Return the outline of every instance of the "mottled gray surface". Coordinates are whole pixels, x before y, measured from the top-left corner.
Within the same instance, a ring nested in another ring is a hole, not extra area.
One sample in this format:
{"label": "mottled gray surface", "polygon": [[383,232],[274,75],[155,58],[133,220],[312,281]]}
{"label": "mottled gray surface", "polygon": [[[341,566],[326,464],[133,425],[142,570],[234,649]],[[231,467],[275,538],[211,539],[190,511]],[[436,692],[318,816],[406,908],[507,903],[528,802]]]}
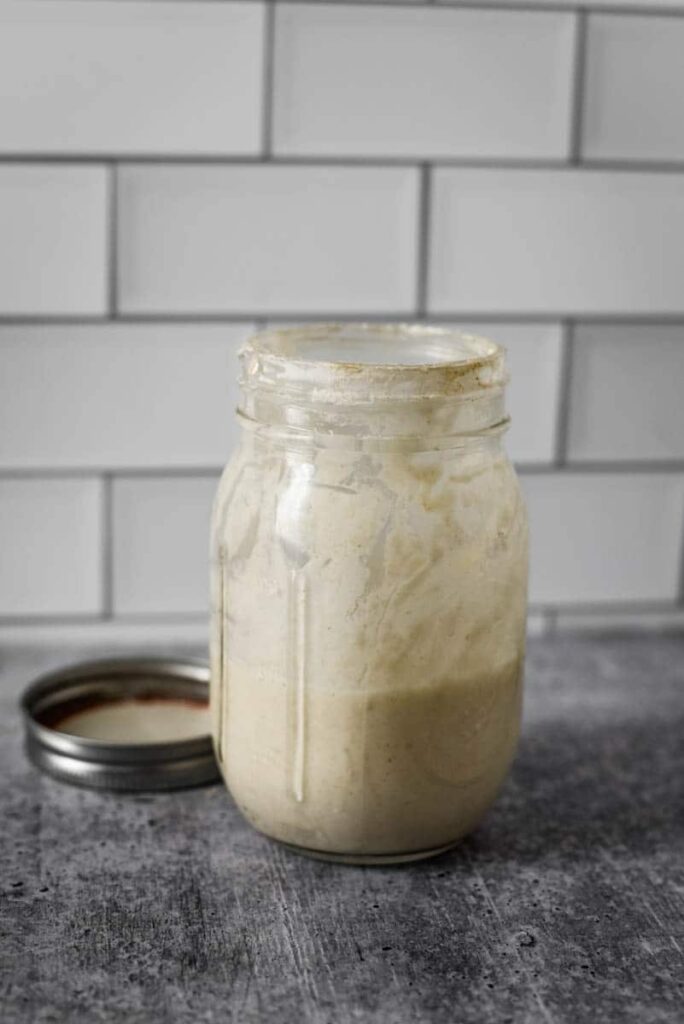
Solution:
{"label": "mottled gray surface", "polygon": [[33,672],[66,659],[62,654],[4,652],[0,668],[2,808],[0,1019],[2,1024],[127,1022],[373,1024],[527,1022],[582,1024],[681,1022],[684,1009],[684,638],[537,640],[530,650],[524,738],[512,777],[485,825],[456,851],[433,861],[402,868],[364,869],[330,865],[297,857],[259,837],[241,819],[221,787],[157,796],[115,796],[70,788],[40,776],[23,759],[15,702],[18,689]]}

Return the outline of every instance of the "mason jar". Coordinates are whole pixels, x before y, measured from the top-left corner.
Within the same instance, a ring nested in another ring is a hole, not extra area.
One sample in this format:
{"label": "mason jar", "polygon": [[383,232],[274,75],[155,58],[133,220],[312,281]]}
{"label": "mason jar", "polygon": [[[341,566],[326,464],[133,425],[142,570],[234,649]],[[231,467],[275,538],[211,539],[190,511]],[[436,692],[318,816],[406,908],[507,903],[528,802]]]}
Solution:
{"label": "mason jar", "polygon": [[315,856],[360,863],[408,861],[443,851],[475,827],[494,800],[513,758],[519,731],[526,614],[527,518],[517,478],[504,450],[506,369],[503,349],[489,340],[437,327],[357,324],[298,327],[256,335],[241,349],[240,443],[220,482],[213,515],[212,574],[211,704],[215,750],[225,782],[244,816],[261,833]]}

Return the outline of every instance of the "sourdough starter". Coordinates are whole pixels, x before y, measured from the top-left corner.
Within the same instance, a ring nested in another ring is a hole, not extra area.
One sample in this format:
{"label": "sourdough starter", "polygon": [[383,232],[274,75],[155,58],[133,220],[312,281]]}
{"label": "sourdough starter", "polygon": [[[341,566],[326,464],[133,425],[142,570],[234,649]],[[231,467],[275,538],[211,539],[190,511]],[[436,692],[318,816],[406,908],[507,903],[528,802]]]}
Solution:
{"label": "sourdough starter", "polygon": [[473,450],[361,454],[339,451],[286,452],[250,435],[222,480],[215,512],[213,695],[214,733],[222,771],[238,806],[255,827],[280,840],[316,851],[366,856],[416,852],[449,845],[476,825],[494,798],[511,762],[518,736],[526,593],[526,519],[516,478],[497,442]]}

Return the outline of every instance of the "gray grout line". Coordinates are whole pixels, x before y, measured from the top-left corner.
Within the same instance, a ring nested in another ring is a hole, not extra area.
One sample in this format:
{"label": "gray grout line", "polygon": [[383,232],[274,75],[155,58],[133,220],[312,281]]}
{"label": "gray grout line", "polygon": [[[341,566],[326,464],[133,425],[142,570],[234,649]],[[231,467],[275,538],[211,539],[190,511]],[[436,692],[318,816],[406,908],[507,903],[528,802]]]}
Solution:
{"label": "gray grout line", "polygon": [[6,315],[0,314],[0,327],[28,327],[51,326],[98,326],[107,324],[111,322],[110,318],[105,314],[101,316],[82,315],[84,316],[59,314],[51,315],[34,315],[28,314],[16,315],[12,314]]}
{"label": "gray grout line", "polygon": [[116,317],[118,306],[118,171],[116,164],[111,164],[109,168],[108,225],[107,259],[108,281],[108,304],[109,316],[112,318]]}
{"label": "gray grout line", "polygon": [[66,613],[62,615],[32,615],[28,614],[23,616],[0,615],[0,627],[9,626],[16,627],[55,626],[102,625],[103,621],[102,616],[95,614],[91,615],[73,614]]}
{"label": "gray grout line", "polygon": [[[97,615],[68,614],[58,615],[36,615],[16,616],[0,615],[0,627],[12,627],[91,626],[96,627],[105,625],[120,626],[143,626],[202,625],[208,622],[208,613],[189,611],[185,613],[172,613],[120,614],[105,621]],[[653,616],[682,613],[682,607],[671,602],[656,602],[634,601],[633,603],[611,602],[596,604],[581,602],[552,606],[530,604],[528,611],[529,616],[540,617],[546,620],[546,630],[553,631],[558,619],[566,615],[645,616]]]}
{"label": "gray grout line", "polygon": [[[593,4],[591,0],[584,0],[577,2],[570,0],[562,4],[558,4],[520,0],[513,4],[501,4],[496,1],[481,3],[476,0],[444,0],[439,6],[450,8],[461,8],[475,10],[518,11],[524,12],[541,11],[556,13],[567,13],[582,9],[595,10],[600,13],[622,15],[626,14],[663,16],[676,18],[681,17],[683,11],[656,5],[652,8],[645,3],[636,6],[625,4],[616,6]],[[413,0],[351,0],[277,0],[282,4],[303,2],[309,4],[338,6],[342,3],[354,6],[396,6],[400,8],[412,7],[423,8],[438,0],[425,0],[417,2]]]}
{"label": "gray grout line", "polygon": [[420,190],[418,206],[416,260],[417,279],[416,284],[416,314],[419,319],[424,319],[427,314],[429,279],[429,255],[432,213],[431,208],[431,194],[432,184],[430,167],[428,163],[421,165],[420,176]]}
{"label": "gray grout line", "polygon": [[157,478],[208,479],[218,479],[224,469],[224,465],[211,466],[183,467],[170,468],[160,467],[143,467],[121,468],[112,472],[112,476],[117,479],[146,478],[144,479]]}
{"label": "gray grout line", "polygon": [[266,311],[262,309],[232,313],[222,312],[191,312],[167,314],[161,311],[128,315],[124,314],[117,316],[115,323],[182,323],[197,324],[206,323],[249,324],[261,320],[291,323],[328,323],[332,321],[351,322],[367,321],[377,323],[388,322],[414,322],[416,318],[414,310],[399,312],[395,310],[387,310],[383,312],[371,312],[360,310],[354,312],[330,310],[319,312]]}
{"label": "gray grout line", "polygon": [[684,160],[642,160],[623,158],[597,158],[581,159],[576,162],[566,158],[500,157],[425,155],[336,156],[327,154],[319,155],[279,155],[265,160],[261,153],[252,155],[205,153],[190,154],[169,152],[161,154],[143,153],[56,153],[47,151],[42,153],[0,153],[0,166],[17,164],[36,165],[94,165],[105,168],[109,165],[181,167],[269,167],[275,170],[280,167],[316,168],[320,167],[389,169],[398,167],[418,169],[426,163],[433,167],[460,169],[509,171],[534,171],[632,174],[637,173],[669,174],[684,175]]}
{"label": "gray grout line", "polygon": [[[60,468],[44,467],[0,469],[0,480],[51,479],[78,479],[100,477],[105,474],[113,480],[128,478],[154,478],[215,479],[220,476],[224,466],[218,464],[213,466],[178,467],[170,466],[113,467],[109,466],[69,467]],[[605,475],[622,474],[647,475],[655,473],[676,475],[684,473],[684,460],[669,460],[631,461],[577,462],[567,463],[561,467],[552,463],[534,463],[515,461],[516,470],[522,476],[551,476],[561,472],[566,475],[599,474]]]}
{"label": "gray grout line", "polygon": [[[657,3],[652,7],[645,2],[635,5],[625,3],[615,6],[611,6],[586,0],[580,3],[569,0],[559,5],[543,0],[521,0],[513,4],[502,4],[494,0],[481,3],[476,0],[447,0],[439,6],[450,8],[463,8],[475,10],[518,11],[543,11],[551,13],[561,13],[572,12],[583,7],[606,14],[666,17],[679,18],[683,12]],[[314,6],[371,6],[423,9],[437,3],[437,0],[277,0],[281,4],[298,3]],[[173,3],[189,3],[191,0],[169,0]],[[222,3],[226,0],[203,0],[210,3]],[[256,0],[236,0],[236,2],[254,3]],[[120,2],[142,2],[139,0],[120,0]],[[95,0],[80,0],[92,4]],[[148,3],[152,0],[142,0]]]}
{"label": "gray grout line", "polygon": [[0,469],[0,480],[45,479],[59,479],[63,480],[99,477],[108,477],[110,487],[113,480],[132,478],[195,478],[202,479],[219,477],[224,467],[218,464],[214,466],[166,467],[162,466],[118,467],[104,466],[72,467],[57,468],[53,467],[40,467]]}
{"label": "gray grout line", "polygon": [[[277,321],[287,323],[314,323],[336,321],[352,323],[361,321],[414,323],[419,319],[414,312],[400,312],[389,310],[382,313],[362,311],[287,312],[271,311],[264,313],[263,309],[258,311],[224,312],[194,312],[172,313],[161,311],[146,313],[119,313],[116,317],[60,314],[50,315],[0,315],[0,327],[76,326],[151,325],[179,324],[184,325],[220,324],[249,326],[260,321]],[[684,309],[680,312],[628,313],[617,311],[603,313],[574,311],[523,312],[518,311],[496,312],[459,310],[436,313],[428,310],[426,315],[430,322],[437,324],[452,324],[456,322],[515,324],[555,324],[562,321],[592,325],[628,325],[645,327],[663,325],[684,326]]]}
{"label": "gray grout line", "polygon": [[102,582],[102,618],[108,620],[112,618],[114,605],[113,598],[113,513],[112,474],[108,472],[102,476],[102,543],[101,560]]}
{"label": "gray grout line", "polygon": [[14,616],[0,615],[0,627],[10,626],[14,627],[57,626],[89,626],[118,625],[122,626],[147,625],[166,625],[183,624],[192,625],[209,623],[209,612],[205,615],[197,612],[177,613],[170,614],[163,612],[137,615],[123,614],[104,619],[97,615],[66,614],[60,615],[38,615]]}
{"label": "gray grout line", "polygon": [[684,472],[684,459],[655,459],[650,461],[640,460],[622,460],[616,459],[603,461],[566,461],[562,466],[552,463],[516,463],[516,469],[522,475],[551,475],[561,472],[567,475],[596,474],[638,474],[664,473],[679,474]]}
{"label": "gray grout line", "polygon": [[583,10],[579,10],[576,15],[575,28],[572,94],[570,117],[569,160],[573,165],[577,166],[581,160],[586,76],[587,30],[587,13]]}
{"label": "gray grout line", "polygon": [[[542,1],[538,2],[521,0],[513,4],[502,4],[495,1],[480,3],[475,0],[442,0],[440,6],[478,10],[513,11],[529,12],[540,11],[551,13],[572,13],[582,9],[603,14],[622,16],[626,15],[680,18],[684,12],[671,7],[655,5],[651,7],[644,3],[637,5],[621,4],[617,5],[595,4],[590,0],[583,0],[574,3],[570,0],[560,5]],[[423,6],[425,5],[393,0],[301,0],[306,3],[336,4],[342,2],[346,3],[383,6],[394,3],[398,6]],[[298,0],[278,0],[283,3],[298,2]]]}
{"label": "gray grout line", "polygon": [[555,444],[554,465],[559,468],[566,464],[568,451],[568,440],[570,423],[574,341],[574,324],[565,320],[562,325],[561,356],[558,387],[557,412],[555,427]]}
{"label": "gray grout line", "polygon": [[[107,152],[100,154],[85,152],[55,152],[51,151],[25,153],[21,152],[0,153],[0,165],[22,163],[29,164],[92,164],[103,166],[113,162],[124,165],[202,166],[213,165],[228,167],[233,166],[250,166],[277,165],[307,167],[327,166],[346,167],[362,166],[367,167],[419,166],[423,158],[419,156],[387,156],[293,155],[279,155],[277,159],[264,161],[262,151],[265,132],[262,125],[262,140],[260,152],[251,154],[212,152],[181,153],[170,151],[160,153],[140,152]],[[565,165],[563,160],[548,161],[514,160],[512,166],[535,165],[557,167]],[[506,158],[502,158],[507,165]]]}
{"label": "gray grout line", "polygon": [[275,0],[268,0],[265,9],[264,18],[265,16],[263,48],[262,102],[261,106],[262,126],[262,156],[264,160],[269,160],[272,155],[273,145],[274,82],[275,78]]}
{"label": "gray grout line", "polygon": [[595,602],[580,601],[567,603],[549,604],[530,602],[528,609],[529,614],[535,615],[542,614],[554,614],[558,615],[571,614],[601,614],[614,615],[635,614],[654,615],[681,612],[681,607],[676,602],[667,600],[653,601],[638,599],[633,601],[617,601]]}
{"label": "gray grout line", "polygon": [[600,157],[591,158],[581,158],[576,165],[568,165],[572,169],[590,172],[594,171],[624,173],[630,173],[679,174],[684,173],[684,160],[658,160]]}

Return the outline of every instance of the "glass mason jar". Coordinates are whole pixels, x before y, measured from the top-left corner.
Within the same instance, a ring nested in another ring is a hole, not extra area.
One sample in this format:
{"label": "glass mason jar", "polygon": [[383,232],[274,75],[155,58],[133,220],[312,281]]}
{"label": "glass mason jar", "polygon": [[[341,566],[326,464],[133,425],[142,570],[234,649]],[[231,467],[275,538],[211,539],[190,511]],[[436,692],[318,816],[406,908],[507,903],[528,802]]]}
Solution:
{"label": "glass mason jar", "polygon": [[526,616],[527,518],[517,479],[504,450],[506,370],[503,349],[488,340],[436,327],[385,325],[314,325],[256,335],[241,351],[241,441],[220,482],[213,518],[211,702],[215,748],[224,779],[243,815],[264,834],[312,855],[360,863],[410,860],[441,852],[475,827],[493,801],[513,758],[519,730]]}

